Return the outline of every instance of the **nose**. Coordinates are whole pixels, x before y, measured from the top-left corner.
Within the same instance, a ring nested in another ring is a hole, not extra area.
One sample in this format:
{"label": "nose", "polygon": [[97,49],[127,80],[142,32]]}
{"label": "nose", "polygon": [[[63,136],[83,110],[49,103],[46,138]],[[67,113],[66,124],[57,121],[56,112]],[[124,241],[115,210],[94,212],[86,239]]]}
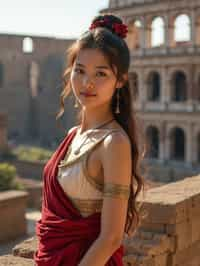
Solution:
{"label": "nose", "polygon": [[94,85],[94,84],[92,80],[89,76],[85,75],[84,79],[83,80],[83,86],[87,88],[90,87],[92,87],[93,89]]}

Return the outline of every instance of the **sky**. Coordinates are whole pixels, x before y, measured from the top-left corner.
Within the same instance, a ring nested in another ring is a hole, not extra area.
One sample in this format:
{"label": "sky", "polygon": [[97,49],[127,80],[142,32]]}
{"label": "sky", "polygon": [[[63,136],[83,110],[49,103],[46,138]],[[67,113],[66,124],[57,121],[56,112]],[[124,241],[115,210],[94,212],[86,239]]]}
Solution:
{"label": "sky", "polygon": [[99,13],[98,11],[108,6],[109,0],[56,0],[36,0],[32,1],[28,0],[0,0],[1,11],[0,20],[0,33],[4,33],[32,35],[46,36],[62,38],[76,38],[89,27],[92,18]]}
{"label": "sky", "polygon": [[[68,38],[77,38],[78,36],[89,28],[92,18],[98,14],[101,9],[108,7],[110,0],[42,0],[0,0],[1,11],[0,20],[0,33],[21,34],[26,35],[47,36],[67,39]],[[189,21],[182,15],[179,20],[178,23],[177,39],[182,40],[186,40],[190,38],[189,28],[188,30]],[[164,41],[162,21],[158,18],[153,27],[154,30],[152,38],[152,45],[158,45]]]}

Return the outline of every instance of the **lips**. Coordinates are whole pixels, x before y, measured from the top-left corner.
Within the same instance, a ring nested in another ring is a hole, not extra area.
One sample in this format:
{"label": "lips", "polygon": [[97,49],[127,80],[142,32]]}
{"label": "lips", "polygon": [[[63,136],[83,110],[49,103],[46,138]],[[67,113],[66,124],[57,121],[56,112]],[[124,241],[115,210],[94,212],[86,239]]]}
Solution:
{"label": "lips", "polygon": [[96,96],[96,94],[93,94],[85,92],[81,92],[80,94],[86,96]]}

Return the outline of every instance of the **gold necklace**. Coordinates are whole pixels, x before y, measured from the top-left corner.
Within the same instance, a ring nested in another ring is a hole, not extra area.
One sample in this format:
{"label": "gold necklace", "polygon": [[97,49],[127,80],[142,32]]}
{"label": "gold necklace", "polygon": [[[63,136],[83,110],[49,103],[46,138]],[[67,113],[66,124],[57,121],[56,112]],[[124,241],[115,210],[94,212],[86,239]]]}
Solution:
{"label": "gold necklace", "polygon": [[[89,137],[89,132],[86,136],[86,137],[79,147],[77,148],[73,151],[73,154],[76,155],[80,153],[80,150],[83,145],[88,138]],[[105,122],[99,126],[91,129],[92,131],[90,133],[94,131],[93,130],[101,128],[106,125],[110,123],[114,120],[116,119],[112,119],[110,120],[106,122]],[[70,146],[65,157],[65,161],[71,152],[72,148],[71,144]]]}

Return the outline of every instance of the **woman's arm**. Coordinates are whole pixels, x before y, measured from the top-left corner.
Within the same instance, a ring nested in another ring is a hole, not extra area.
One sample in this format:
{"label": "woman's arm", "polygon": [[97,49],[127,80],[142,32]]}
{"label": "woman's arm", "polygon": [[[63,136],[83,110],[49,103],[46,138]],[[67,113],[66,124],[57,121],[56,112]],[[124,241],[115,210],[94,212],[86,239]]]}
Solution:
{"label": "woman's arm", "polygon": [[101,231],[99,237],[96,239],[80,262],[79,266],[104,266],[114,252],[121,244],[124,234],[128,203],[128,191],[130,187],[132,170],[131,153],[131,146],[128,137],[119,132],[116,132],[106,137],[103,143],[103,147],[101,157],[102,164],[104,172],[104,194],[103,205],[101,215]]}
{"label": "woman's arm", "polygon": [[115,241],[112,240],[107,238],[109,237],[108,235],[105,239],[98,237],[93,243],[83,258],[78,266],[104,266],[109,259],[115,251],[120,245],[120,244]]}

